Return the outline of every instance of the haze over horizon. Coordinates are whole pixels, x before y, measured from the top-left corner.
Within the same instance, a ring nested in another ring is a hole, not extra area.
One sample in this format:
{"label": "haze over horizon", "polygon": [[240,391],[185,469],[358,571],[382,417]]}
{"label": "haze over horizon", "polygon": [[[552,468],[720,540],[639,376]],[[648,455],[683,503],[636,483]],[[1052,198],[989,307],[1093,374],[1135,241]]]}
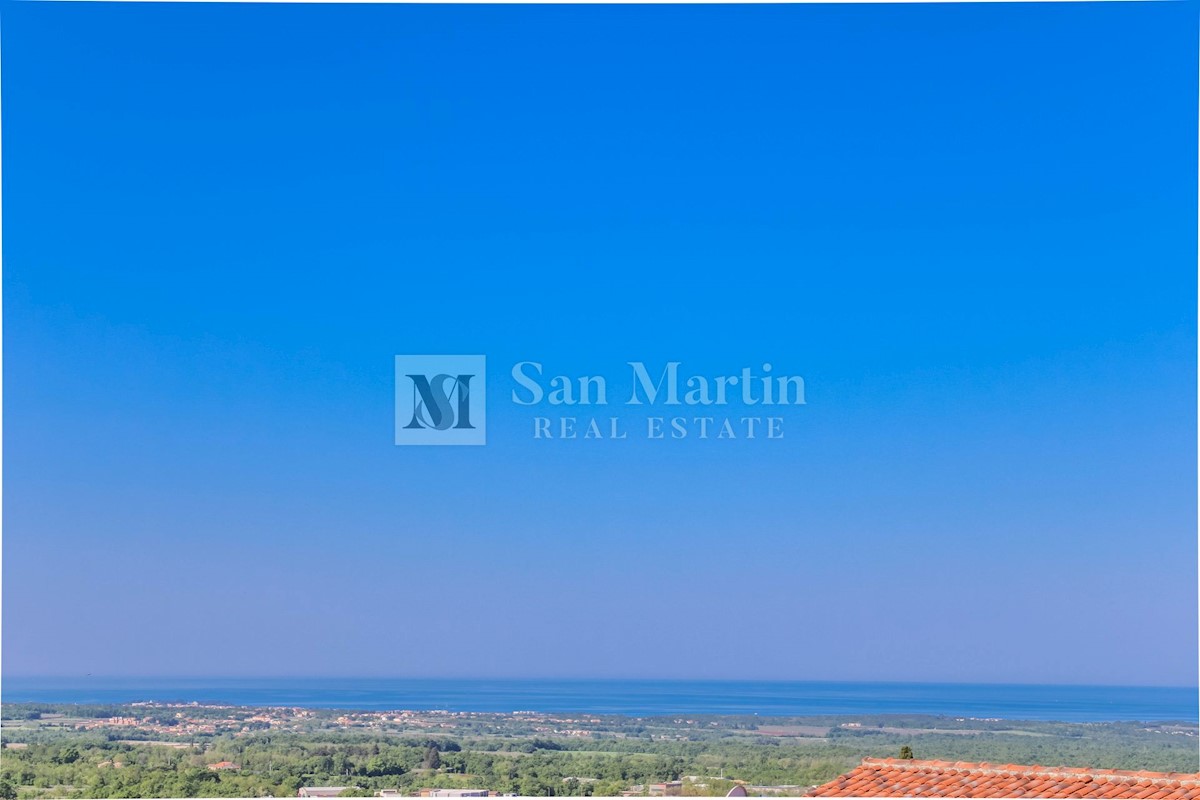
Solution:
{"label": "haze over horizon", "polygon": [[361,682],[384,681],[419,682],[531,683],[547,682],[566,683],[608,683],[751,684],[828,684],[937,686],[948,685],[971,686],[1032,686],[1096,687],[1200,690],[1200,683],[1182,684],[1115,684],[1078,682],[1020,683],[956,681],[894,681],[883,679],[848,680],[813,678],[761,678],[749,679],[733,677],[703,678],[682,676],[652,677],[635,675],[623,676],[582,676],[558,677],[545,675],[523,676],[506,676],[479,674],[449,677],[426,675],[345,674],[339,675],[271,674],[223,675],[141,674],[13,674],[6,671],[2,678],[21,681],[80,682],[130,681],[147,680],[166,683],[172,681],[219,684],[241,681],[318,682]]}

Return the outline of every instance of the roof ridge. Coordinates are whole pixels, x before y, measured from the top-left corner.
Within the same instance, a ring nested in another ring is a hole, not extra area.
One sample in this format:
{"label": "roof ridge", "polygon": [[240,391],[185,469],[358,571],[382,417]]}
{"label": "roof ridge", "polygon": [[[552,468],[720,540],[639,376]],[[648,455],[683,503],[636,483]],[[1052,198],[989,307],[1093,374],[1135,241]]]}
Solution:
{"label": "roof ridge", "polygon": [[1200,773],[1172,773],[1142,770],[1138,771],[1078,767],[1007,764],[995,764],[987,762],[955,762],[936,760],[890,758],[869,758],[864,758],[860,766],[883,766],[908,770],[930,770],[1003,774],[1041,775],[1051,777],[1085,776],[1100,777],[1121,783],[1156,782],[1185,783],[1200,782]]}

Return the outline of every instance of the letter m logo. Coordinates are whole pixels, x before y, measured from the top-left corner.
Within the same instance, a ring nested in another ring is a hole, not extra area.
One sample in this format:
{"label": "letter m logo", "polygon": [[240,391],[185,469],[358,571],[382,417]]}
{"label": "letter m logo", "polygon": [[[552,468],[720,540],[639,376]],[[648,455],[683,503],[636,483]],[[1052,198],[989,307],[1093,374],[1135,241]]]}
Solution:
{"label": "letter m logo", "polygon": [[395,410],[396,416],[395,441],[396,445],[483,445],[486,441],[485,357],[481,356],[395,356]]}

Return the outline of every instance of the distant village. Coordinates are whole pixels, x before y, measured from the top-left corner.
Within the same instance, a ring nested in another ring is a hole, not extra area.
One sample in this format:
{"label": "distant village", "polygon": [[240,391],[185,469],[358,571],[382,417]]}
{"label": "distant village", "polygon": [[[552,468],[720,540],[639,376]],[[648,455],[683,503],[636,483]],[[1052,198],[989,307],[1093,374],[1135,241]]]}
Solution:
{"label": "distant village", "polygon": [[[131,708],[146,709],[149,713],[144,716],[117,716],[82,719],[51,714],[41,716],[42,721],[51,722],[57,717],[76,730],[84,731],[127,727],[140,732],[174,737],[251,734],[266,730],[302,732],[317,729],[441,734],[460,733],[466,729],[475,734],[511,732],[513,717],[518,718],[528,733],[570,737],[587,737],[602,733],[613,735],[602,718],[589,716],[561,716],[528,711],[517,711],[509,715],[477,712],[427,711],[378,711],[330,712],[299,707],[247,708],[235,706],[203,705],[196,703],[144,703],[130,703]],[[677,724],[698,725],[699,721],[678,719]]]}

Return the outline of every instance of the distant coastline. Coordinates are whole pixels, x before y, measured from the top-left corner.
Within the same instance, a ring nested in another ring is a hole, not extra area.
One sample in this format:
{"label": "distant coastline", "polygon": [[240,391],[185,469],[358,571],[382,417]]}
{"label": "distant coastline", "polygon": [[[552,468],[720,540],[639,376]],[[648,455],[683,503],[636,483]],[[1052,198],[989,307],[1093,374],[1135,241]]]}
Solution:
{"label": "distant coastline", "polygon": [[675,714],[789,716],[870,714],[917,714],[992,719],[1074,722],[1169,721],[1197,722],[1200,692],[1196,687],[1117,687],[1099,686],[833,682],[634,680],[551,680],[260,678],[183,679],[177,678],[41,678],[5,676],[1,686],[4,702],[117,704],[152,701],[263,707],[272,706],[374,710],[434,710],[506,713],[526,711],[648,716]]}

